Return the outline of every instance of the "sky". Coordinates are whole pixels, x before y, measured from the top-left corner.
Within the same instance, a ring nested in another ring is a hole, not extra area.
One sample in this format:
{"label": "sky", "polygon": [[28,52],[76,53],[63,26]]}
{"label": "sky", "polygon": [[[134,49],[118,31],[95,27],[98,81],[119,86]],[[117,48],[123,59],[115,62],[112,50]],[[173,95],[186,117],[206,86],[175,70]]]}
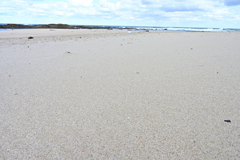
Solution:
{"label": "sky", "polygon": [[206,27],[229,28],[240,28],[240,0],[123,0],[119,1],[115,0],[1,0],[0,7],[0,23],[40,24],[59,23],[77,25],[112,25],[135,26],[155,26],[170,27],[168,26],[177,27]]}

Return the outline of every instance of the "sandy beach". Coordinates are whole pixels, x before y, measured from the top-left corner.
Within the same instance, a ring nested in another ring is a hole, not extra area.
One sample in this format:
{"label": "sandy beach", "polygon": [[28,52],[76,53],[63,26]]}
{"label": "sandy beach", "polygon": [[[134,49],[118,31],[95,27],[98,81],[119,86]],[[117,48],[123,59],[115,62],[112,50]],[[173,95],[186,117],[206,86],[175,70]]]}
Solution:
{"label": "sandy beach", "polygon": [[[149,32],[106,30],[37,29],[27,30],[0,31],[0,159],[224,159],[240,159],[240,32]],[[34,39],[28,39],[31,35]],[[224,122],[228,119],[232,122]]]}

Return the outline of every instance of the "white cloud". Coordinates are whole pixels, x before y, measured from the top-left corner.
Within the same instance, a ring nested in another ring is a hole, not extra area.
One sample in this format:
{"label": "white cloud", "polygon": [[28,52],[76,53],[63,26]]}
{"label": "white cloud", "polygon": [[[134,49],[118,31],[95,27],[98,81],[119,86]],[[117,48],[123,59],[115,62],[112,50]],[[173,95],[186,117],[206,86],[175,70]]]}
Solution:
{"label": "white cloud", "polygon": [[93,0],[68,0],[69,3],[74,6],[81,6],[88,7],[93,5],[92,2],[93,4]]}

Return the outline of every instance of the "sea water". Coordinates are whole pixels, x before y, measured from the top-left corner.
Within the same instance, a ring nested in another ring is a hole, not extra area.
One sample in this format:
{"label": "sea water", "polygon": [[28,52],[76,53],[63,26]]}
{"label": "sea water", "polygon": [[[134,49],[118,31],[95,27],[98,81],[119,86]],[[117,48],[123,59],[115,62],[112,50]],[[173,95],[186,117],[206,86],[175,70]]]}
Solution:
{"label": "sea water", "polygon": [[[194,32],[209,32],[226,31],[240,31],[240,28],[217,28],[199,27],[174,27],[168,26],[170,27],[153,26],[120,26],[102,25],[82,25],[80,26],[93,27],[109,27],[114,29],[115,30],[138,30],[142,31],[146,30],[153,31],[177,31]],[[69,25],[72,26],[79,26],[77,25]],[[130,28],[132,29],[129,29]]]}

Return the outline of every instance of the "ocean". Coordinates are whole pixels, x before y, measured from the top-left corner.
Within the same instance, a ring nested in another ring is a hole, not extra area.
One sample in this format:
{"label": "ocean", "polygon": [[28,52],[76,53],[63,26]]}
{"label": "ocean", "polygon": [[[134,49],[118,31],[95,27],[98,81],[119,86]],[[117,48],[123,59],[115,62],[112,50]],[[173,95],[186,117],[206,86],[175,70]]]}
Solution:
{"label": "ocean", "polygon": [[[225,31],[240,31],[240,28],[216,28],[200,27],[171,27],[153,26],[114,26],[102,25],[99,27],[112,27],[117,29],[134,30],[141,30],[158,31],[178,31],[195,32],[208,32]],[[98,25],[82,25],[85,26],[90,26],[88,27],[96,26],[100,26]],[[132,28],[133,29],[128,29],[128,28]],[[72,26],[76,26],[78,25],[74,25]]]}

